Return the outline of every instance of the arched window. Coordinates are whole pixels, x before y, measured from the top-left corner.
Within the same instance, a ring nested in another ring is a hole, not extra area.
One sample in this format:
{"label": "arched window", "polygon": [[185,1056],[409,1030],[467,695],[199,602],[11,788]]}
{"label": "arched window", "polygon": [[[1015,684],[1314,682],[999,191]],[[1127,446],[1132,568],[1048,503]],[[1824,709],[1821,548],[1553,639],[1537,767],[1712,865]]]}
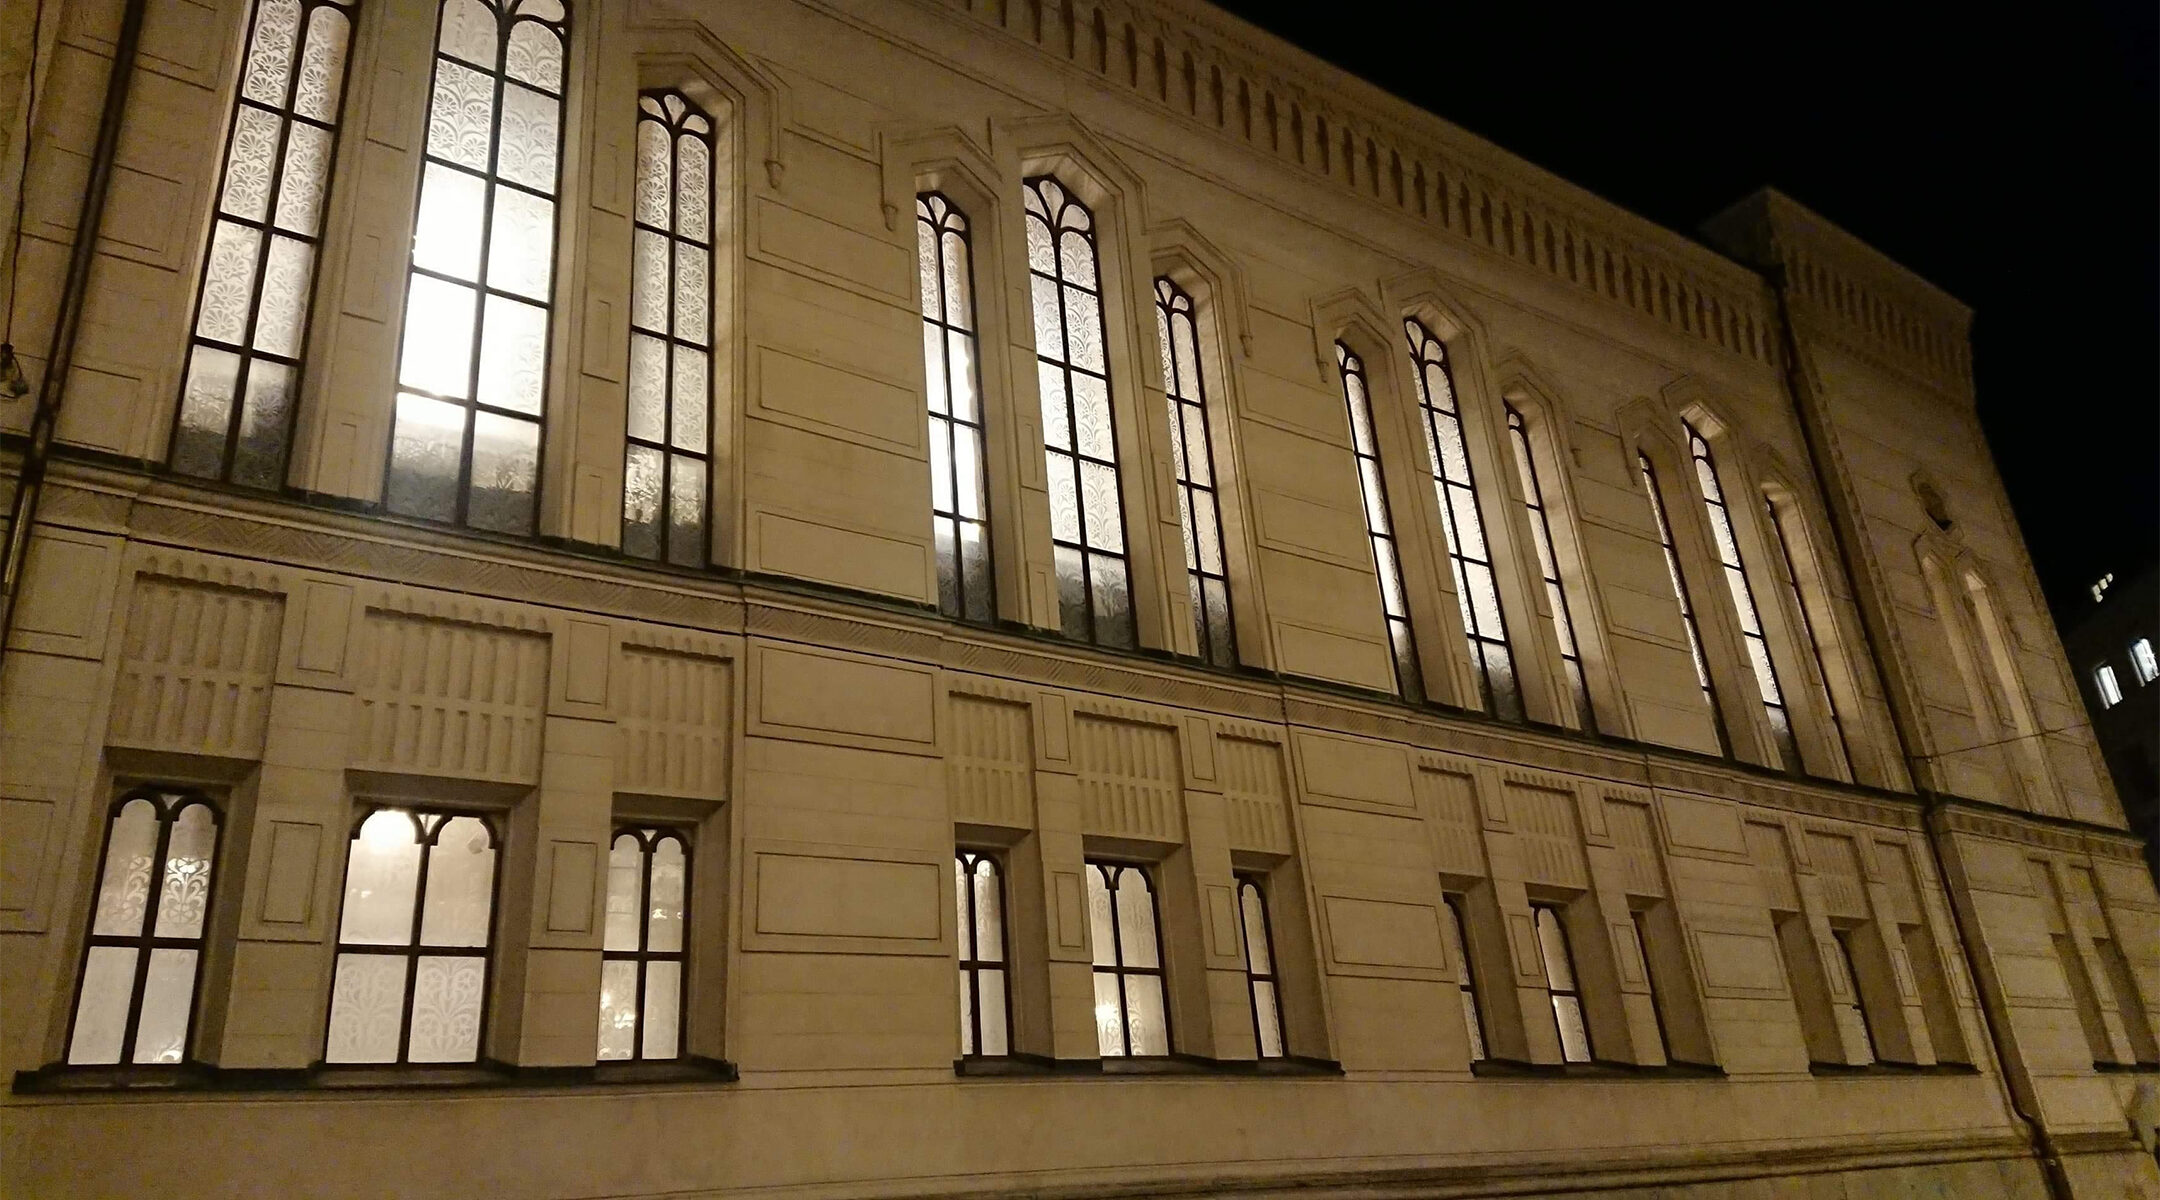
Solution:
{"label": "arched window", "polygon": [[1836,737],[1837,749],[1843,759],[1847,775],[1851,774],[1851,745],[1829,672],[1829,656],[1809,610],[1808,597],[1802,588],[1798,564],[1779,504],[1766,496],[1764,501],[1766,513],[1785,579],[1791,589],[1793,604],[1799,614],[1803,636],[1815,663],[1818,675],[1823,680],[1826,709]]}
{"label": "arched window", "polygon": [[1638,453],[1638,465],[1654,524],[1677,603],[1698,683],[1710,713],[1722,753],[1731,755],[1730,742],[1703,651],[1700,633],[1654,469],[1648,457]]}
{"label": "arched window", "polygon": [[567,17],[561,0],[444,0],[437,35],[426,144],[406,294],[393,431],[383,503],[392,512],[516,535],[532,532],[535,520],[551,324]]}
{"label": "arched window", "polygon": [[1026,228],[1055,561],[1063,633],[1108,646],[1133,647],[1137,642],[1106,354],[1106,337],[1092,212],[1054,179],[1043,175],[1025,181]]}
{"label": "arched window", "polygon": [[1683,422],[1696,474],[1704,497],[1708,520],[1740,628],[1749,664],[1785,770],[1805,770],[1759,613],[1739,550],[1732,522],[1708,443],[1692,425]]}
{"label": "arched window", "polygon": [[1169,412],[1173,465],[1177,481],[1192,608],[1200,657],[1219,666],[1234,666],[1236,659],[1230,596],[1210,435],[1206,417],[1206,399],[1193,299],[1169,277],[1155,280],[1156,316]]}
{"label": "arched window", "polygon": [[978,350],[969,223],[947,195],[933,191],[917,195],[918,260],[929,414],[933,524],[938,557],[939,608],[946,616],[986,622],[996,618],[985,479],[985,429],[977,366]]}
{"label": "arched window", "polygon": [[1443,345],[1420,321],[1405,320],[1428,455],[1428,462],[1446,531],[1448,555],[1473,665],[1486,712],[1505,719],[1520,720],[1523,713],[1495,577],[1484,532],[1464,433]]}
{"label": "arched window", "polygon": [[207,798],[190,791],[148,787],[132,790],[112,808],[106,824],[98,888],[80,976],[66,1060],[70,1064],[179,1064],[187,1059],[220,827],[220,815]]}
{"label": "arched window", "polygon": [[1585,1016],[1570,943],[1557,906],[1535,902],[1531,907],[1550,1001],[1564,1061],[1571,1063],[1590,1062],[1594,1054]]}
{"label": "arched window", "polygon": [[996,861],[989,853],[962,849],[956,853],[956,896],[959,936],[959,990],[963,1056],[1002,1056],[1010,1053],[1009,995],[1006,965],[1002,876]]}
{"label": "arched window", "polygon": [[1105,1057],[1169,1055],[1171,1043],[1164,984],[1156,901],[1147,872],[1139,866],[1089,861],[1088,876],[1096,1021],[1100,1054]]}
{"label": "arched window", "polygon": [[711,275],[713,230],[713,120],[678,91],[659,90],[640,95],[633,217],[631,320],[622,548],[627,554],[688,566],[704,566],[709,548]]}
{"label": "arched window", "polygon": [[344,92],[351,21],[358,0],[257,0],[250,22],[246,54],[233,110],[217,207],[204,260],[187,367],[168,458],[174,471],[265,488],[283,484],[310,311],[322,220],[326,210]]}
{"label": "arched window", "polygon": [[1252,1005],[1257,1052],[1260,1058],[1285,1057],[1286,1051],[1277,972],[1273,956],[1272,935],[1265,896],[1260,880],[1256,876],[1242,875],[1238,877],[1239,910],[1249,997]]}
{"label": "arched window", "polygon": [[689,894],[689,846],[681,833],[664,827],[618,828],[611,845],[603,945],[597,1058],[602,1061],[676,1059],[682,1055],[681,1031],[685,994],[685,957]]}
{"label": "arched window", "polygon": [[1335,345],[1348,415],[1366,525],[1381,595],[1397,690],[1405,699],[1417,704],[1424,699],[1419,663],[1413,639],[1400,560],[1383,483],[1365,369],[1359,357],[1339,340]]}
{"label": "arched window", "polygon": [[1463,912],[1463,898],[1451,892],[1443,897],[1449,916],[1442,929],[1449,940],[1447,950],[1458,967],[1458,989],[1469,1045],[1469,1060],[1474,1063],[1488,1058],[1487,1043],[1476,988],[1475,975],[1468,951],[1467,925]]}
{"label": "arched window", "polygon": [[1570,682],[1572,699],[1580,729],[1595,733],[1596,723],[1570,609],[1559,571],[1546,505],[1536,469],[1535,458],[1525,422],[1513,405],[1506,405],[1507,421],[1541,572],[1552,611],[1555,630],[1564,667]]}
{"label": "arched window", "polygon": [[471,1063],[478,1059],[488,985],[498,844],[489,818],[438,811],[368,806],[355,826],[349,849],[325,1055],[327,1063]]}

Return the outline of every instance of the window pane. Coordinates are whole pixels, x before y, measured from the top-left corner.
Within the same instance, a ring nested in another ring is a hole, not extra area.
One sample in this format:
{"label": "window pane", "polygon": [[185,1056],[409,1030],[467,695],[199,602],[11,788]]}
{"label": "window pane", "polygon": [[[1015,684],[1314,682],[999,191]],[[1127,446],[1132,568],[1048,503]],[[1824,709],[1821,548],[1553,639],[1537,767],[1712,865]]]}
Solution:
{"label": "window pane", "polygon": [[1005,973],[1002,969],[985,969],[979,972],[979,985],[982,1020],[982,1043],[978,1052],[985,1055],[1005,1055],[1009,1053]]}
{"label": "window pane", "polygon": [[98,935],[128,936],[140,933],[145,920],[159,828],[157,804],[147,799],[136,799],[125,804],[110,826],[105,865],[92,932]]}
{"label": "window pane", "polygon": [[1590,1045],[1579,1000],[1575,996],[1553,995],[1552,1004],[1559,1031],[1563,1057],[1568,1063],[1591,1061]]}
{"label": "window pane", "polygon": [[1152,975],[1126,975],[1124,979],[1128,1009],[1127,1019],[1130,1027],[1133,1055],[1168,1055],[1170,1048],[1161,977]]}
{"label": "window pane", "polygon": [[686,857],[682,843],[674,837],[664,837],[658,841],[652,853],[651,891],[647,945],[648,950],[658,953],[680,952],[683,948],[683,930],[685,925],[687,889]]}
{"label": "window pane", "polygon": [[67,1060],[70,1064],[110,1064],[119,1062],[132,995],[138,951],[132,947],[92,946],[86,961]]}
{"label": "window pane", "polygon": [[539,424],[484,412],[475,414],[468,521],[473,527],[515,534],[531,532],[534,493],[537,482]]}
{"label": "window pane", "polygon": [[679,1056],[680,1009],[682,985],[681,974],[682,967],[680,961],[664,960],[647,964],[642,1056],[647,1059],[671,1059]]}
{"label": "window pane", "polygon": [[626,833],[615,837],[610,853],[603,949],[609,951],[636,951],[639,947],[639,927],[641,919],[644,857],[642,848],[634,835]]}
{"label": "window pane", "polygon": [[486,171],[493,132],[494,88],[488,75],[456,63],[439,61],[430,108],[427,154],[478,171]]}
{"label": "window pane", "polygon": [[156,949],[151,951],[132,1061],[138,1064],[175,1064],[184,1061],[186,1050],[186,1039],[194,994],[198,953],[195,949]]}
{"label": "window pane", "polygon": [[416,959],[409,1055],[412,1062],[471,1062],[478,1056],[480,1014],[485,988],[486,960],[480,957],[429,956]]}
{"label": "window pane", "polygon": [[1090,866],[1087,870],[1093,963],[1099,966],[1116,966],[1117,961],[1112,898],[1100,869]]}
{"label": "window pane", "polygon": [[466,397],[470,384],[475,295],[471,289],[425,276],[414,275],[408,293],[405,341],[398,380],[404,385],[448,397]]}
{"label": "window pane", "polygon": [[1257,888],[1247,884],[1240,889],[1244,940],[1248,968],[1255,974],[1273,974],[1267,939],[1267,923],[1261,896]]}
{"label": "window pane", "polygon": [[603,1061],[629,1060],[635,1056],[637,1015],[637,983],[638,965],[634,960],[603,961],[602,968],[597,1057]]}
{"label": "window pane", "polygon": [[453,817],[444,822],[429,856],[421,935],[422,943],[431,946],[484,946],[488,944],[495,860],[495,852],[487,826],[475,817]]}
{"label": "window pane", "polygon": [[1116,895],[1122,965],[1129,967],[1157,967],[1161,966],[1156,940],[1156,915],[1153,895],[1146,875],[1135,867],[1119,871]]}
{"label": "window pane", "polygon": [[385,1063],[397,1061],[408,960],[399,955],[341,954],[338,959],[331,1006],[325,1061],[332,1063]]}
{"label": "window pane", "polygon": [[1536,911],[1536,927],[1549,987],[1561,990],[1572,990],[1574,986],[1574,975],[1564,934],[1554,909],[1539,907]]}
{"label": "window pane", "polygon": [[978,1053],[975,1030],[975,1007],[974,996],[977,975],[968,971],[961,971],[957,990],[961,1036],[961,1051],[964,1056]]}
{"label": "window pane", "polygon": [[1282,1026],[1275,987],[1273,981],[1253,981],[1252,990],[1258,1034],[1258,1052],[1263,1057],[1282,1057],[1285,1053],[1282,1035]]}
{"label": "window pane", "polygon": [[661,544],[661,494],[664,464],[663,452],[632,444],[626,454],[624,553],[649,558],[659,558]]}
{"label": "window pane", "polygon": [[1125,1056],[1125,1020],[1122,996],[1117,973],[1099,971],[1094,975],[1095,1009],[1099,1053],[1104,1057]]}
{"label": "window pane", "polygon": [[1003,960],[1002,898],[998,877],[990,863],[986,859],[976,866],[973,878],[976,920],[975,955],[979,960],[994,962]]}
{"label": "window pane", "polygon": [[196,803],[181,809],[169,835],[155,933],[160,938],[199,938],[202,934],[209,903],[209,891],[217,833],[215,819],[208,805]]}
{"label": "window pane", "polygon": [[253,298],[256,266],[261,244],[259,232],[221,220],[217,225],[211,243],[196,328],[196,336],[234,344],[243,343]]}
{"label": "window pane", "polygon": [[339,941],[348,944],[402,945],[410,942],[421,852],[412,816],[401,810],[385,809],[368,816],[351,842]]}

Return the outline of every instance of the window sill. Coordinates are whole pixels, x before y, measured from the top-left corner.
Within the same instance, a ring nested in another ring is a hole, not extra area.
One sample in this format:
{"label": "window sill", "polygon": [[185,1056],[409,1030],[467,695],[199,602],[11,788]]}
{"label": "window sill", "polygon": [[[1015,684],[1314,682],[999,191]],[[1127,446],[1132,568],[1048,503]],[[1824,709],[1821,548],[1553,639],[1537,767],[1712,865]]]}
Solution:
{"label": "window sill", "polygon": [[1684,1079],[1720,1079],[1728,1077],[1723,1069],[1713,1064],[1698,1064],[1677,1061],[1654,1065],[1598,1060],[1587,1063],[1548,1064],[1499,1059],[1486,1059],[1471,1063],[1472,1074],[1480,1078],[1558,1079],[1613,1078]]}
{"label": "window sill", "polygon": [[1975,1076],[1981,1073],[1973,1064],[1953,1063],[1917,1064],[1878,1060],[1874,1062],[1860,1065],[1819,1062],[1811,1062],[1809,1068],[1811,1074],[1821,1078],[1941,1075]]}
{"label": "window sill", "polygon": [[1066,1079],[1148,1076],[1269,1077],[1337,1077],[1345,1074],[1340,1064],[1332,1060],[1292,1057],[1251,1060],[1221,1060],[1189,1055],[1057,1060],[1033,1055],[1018,1054],[1000,1057],[966,1057],[954,1061],[955,1074],[962,1078]]}
{"label": "window sill", "polygon": [[2125,1063],[2096,1061],[2093,1065],[2096,1072],[2104,1074],[2160,1074],[2160,1063],[2150,1062],[2141,1062]]}
{"label": "window sill", "polygon": [[325,1065],[296,1069],[229,1069],[194,1063],[172,1066],[73,1066],[57,1064],[15,1074],[12,1091],[18,1095],[130,1092],[222,1092],[426,1090],[464,1090],[545,1087],[612,1086],[687,1083],[734,1083],[739,1076],[734,1065],[724,1060],[690,1056],[675,1061],[603,1063],[592,1066],[530,1067],[493,1062],[454,1065],[340,1066]]}

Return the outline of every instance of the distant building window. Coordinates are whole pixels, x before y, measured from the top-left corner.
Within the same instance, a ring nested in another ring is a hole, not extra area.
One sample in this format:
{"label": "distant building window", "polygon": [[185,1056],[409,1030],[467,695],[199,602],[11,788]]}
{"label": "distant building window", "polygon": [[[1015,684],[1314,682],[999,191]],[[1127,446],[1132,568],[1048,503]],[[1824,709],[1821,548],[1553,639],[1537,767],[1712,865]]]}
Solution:
{"label": "distant building window", "polygon": [[996,860],[987,853],[962,849],[956,855],[956,898],[959,933],[960,1014],[963,1056],[1002,1056],[1009,1053],[1010,1032],[1003,910],[1002,877]]}
{"label": "distant building window", "polygon": [[2111,708],[2120,703],[2123,697],[2114,669],[2111,664],[2101,664],[2094,668],[2093,673],[2095,684],[2103,709]]}
{"label": "distant building window", "polygon": [[1273,958],[1272,937],[1264,892],[1257,877],[1239,876],[1238,890],[1245,963],[1253,1012],[1258,1056],[1262,1058],[1280,1058],[1286,1053],[1277,974]]}
{"label": "distant building window", "polygon": [[1236,659],[1217,485],[1206,415],[1205,387],[1199,359],[1196,316],[1192,297],[1165,276],[1155,281],[1157,326],[1169,412],[1173,466],[1176,477],[1199,657],[1218,666],[1234,666]]}
{"label": "distant building window", "polygon": [[688,846],[681,834],[666,828],[619,828],[610,851],[600,1000],[598,1060],[673,1060],[681,1055],[681,1021],[685,991],[685,933],[688,911]]}
{"label": "distant building window", "polygon": [[1549,904],[1532,904],[1535,926],[1546,977],[1547,988],[1564,1060],[1570,1063],[1584,1063],[1592,1060],[1593,1050],[1587,1026],[1570,945],[1558,908]]}
{"label": "distant building window", "polygon": [[985,622],[995,619],[984,466],[985,434],[977,367],[978,350],[968,221],[946,194],[932,191],[917,196],[918,277],[923,327],[931,462],[933,527],[938,559],[938,606],[945,616]]}
{"label": "distant building window", "polygon": [[104,853],[67,1053],[70,1064],[178,1064],[186,1059],[203,944],[220,820],[210,802],[196,793],[148,788],[131,791],[112,811],[106,825]]}
{"label": "distant building window", "polygon": [[2156,678],[2160,678],[2160,660],[2156,660],[2155,652],[2150,639],[2141,637],[2130,643],[2129,655],[2135,677],[2141,686],[2154,682]]}
{"label": "distant building window", "polygon": [[1346,402],[1369,542],[1382,598],[1384,620],[1391,647],[1395,679],[1400,696],[1413,702],[1423,701],[1423,691],[1411,627],[1399,555],[1386,498],[1368,386],[1362,360],[1344,344],[1338,341],[1335,347]]}
{"label": "distant building window", "polygon": [[1088,867],[1095,1005],[1099,1052],[1103,1057],[1168,1056],[1171,1046],[1155,896],[1147,872],[1140,866],[1090,861]]}

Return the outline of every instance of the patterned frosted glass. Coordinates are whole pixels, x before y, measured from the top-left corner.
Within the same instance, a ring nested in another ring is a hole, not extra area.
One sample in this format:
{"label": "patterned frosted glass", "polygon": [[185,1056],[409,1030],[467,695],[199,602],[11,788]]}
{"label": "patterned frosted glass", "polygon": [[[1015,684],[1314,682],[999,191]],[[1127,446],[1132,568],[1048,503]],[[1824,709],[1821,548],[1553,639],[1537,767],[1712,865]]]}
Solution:
{"label": "patterned frosted glass", "polygon": [[157,938],[201,938],[208,910],[210,880],[218,828],[208,806],[194,804],[181,812],[169,831],[155,931]]}
{"label": "patterned frosted glass", "polygon": [[160,949],[152,950],[144,980],[141,1014],[131,1061],[138,1064],[179,1064],[185,1056],[199,953],[193,949]]}
{"label": "patterned frosted glass", "polygon": [[1544,905],[1533,905],[1535,929],[1564,1059],[1569,1062],[1588,1062],[1593,1056],[1585,1023],[1569,941],[1557,909]]}
{"label": "patterned frosted glass", "polygon": [[659,840],[652,853],[652,873],[650,889],[647,949],[656,952],[675,952],[683,949],[683,930],[687,914],[687,865],[683,845],[677,838],[667,837]]}
{"label": "patterned frosted glass", "polygon": [[1088,865],[1097,1018],[1102,1055],[1168,1055],[1170,1040],[1157,939],[1155,899],[1144,870],[1137,867],[1092,862]]}
{"label": "patterned frosted glass", "polygon": [[421,925],[421,942],[431,946],[483,946],[487,945],[496,858],[488,828],[474,817],[456,817],[442,823],[428,857],[428,870]]}
{"label": "patterned frosted glass", "polygon": [[1683,424],[1705,505],[1705,511],[1742,636],[1744,650],[1782,765],[1790,771],[1805,770],[1749,579],[1738,548],[1731,516],[1709,445],[1692,425]]}
{"label": "patterned frosted glass", "polygon": [[1419,703],[1425,697],[1406,604],[1400,564],[1375,438],[1369,388],[1362,359],[1345,344],[1337,341],[1335,349],[1343,389],[1364,516],[1382,602],[1384,623],[1389,637],[1396,690],[1406,700]]}
{"label": "patterned frosted glass", "polygon": [[1119,975],[1098,971],[1094,976],[1095,1010],[1099,1052],[1103,1057],[1122,1056],[1127,1054],[1125,1035],[1125,1005]]}
{"label": "patterned frosted glass", "polygon": [[643,1037],[642,1054],[646,1059],[671,1059],[679,1056],[680,1005],[682,996],[681,963],[677,961],[659,961],[648,964],[644,1004],[642,1033]]}
{"label": "patterned frosted glass", "polygon": [[1462,1010],[1470,1049],[1470,1062],[1481,1061],[1487,1056],[1472,967],[1470,962],[1461,903],[1455,896],[1448,896],[1445,901],[1449,916],[1442,924],[1447,941],[1447,952],[1456,969]]}
{"label": "patterned frosted glass", "polygon": [[711,119],[678,91],[648,91],[639,96],[633,225],[629,418],[626,429],[623,549],[626,554],[695,567],[706,563],[709,544],[710,425],[711,391],[706,346],[711,334]]}
{"label": "patterned frosted glass", "polygon": [[630,833],[616,836],[610,852],[603,949],[613,951],[638,949],[643,902],[643,850],[638,838]]}
{"label": "patterned frosted glass", "polygon": [[966,216],[941,192],[919,194],[916,215],[919,302],[923,320],[931,466],[932,522],[937,555],[940,610],[945,616],[980,621],[994,619],[995,608],[988,550],[986,483],[981,469],[985,431],[978,405],[970,232]]}
{"label": "patterned frosted glass", "polygon": [[688,916],[688,851],[680,834],[650,827],[617,831],[611,850],[599,1023],[599,1051],[602,1059],[665,1059],[679,1056],[684,984],[685,929]]}
{"label": "patterned frosted glass", "polygon": [[1229,583],[1226,572],[1217,507],[1211,439],[1207,426],[1204,376],[1199,359],[1195,306],[1192,297],[1166,276],[1155,281],[1157,336],[1167,398],[1173,472],[1176,479],[1197,649],[1201,658],[1222,667],[1236,665],[1236,651],[1230,621]]}
{"label": "patterned frosted glass", "polygon": [[123,936],[140,933],[144,924],[161,823],[159,806],[150,799],[128,801],[110,827],[105,865],[93,927],[93,934]]}
{"label": "patterned frosted glass", "polygon": [[959,930],[959,992],[961,1007],[962,1055],[1003,1055],[1009,1052],[1006,973],[1001,965],[1005,958],[1002,886],[996,861],[983,852],[959,850],[955,859],[956,916]]}
{"label": "patterned frosted glass", "polygon": [[539,423],[484,412],[475,413],[471,455],[468,521],[473,527],[515,534],[531,533],[534,498],[537,492]]}
{"label": "patterned frosted glass", "polygon": [[132,948],[93,945],[88,954],[81,983],[67,1060],[70,1064],[110,1064],[120,1062],[127,1026],[139,951]]}
{"label": "patterned frosted glass", "polygon": [[215,809],[195,795],[142,789],[121,802],[106,824],[98,891],[76,998],[66,1061],[77,1064],[178,1064],[185,1058],[202,941],[209,920],[219,824]]}
{"label": "patterned frosted glass", "polygon": [[409,1060],[416,1063],[471,1062],[478,1058],[479,1026],[486,981],[486,959],[476,957],[421,956],[416,960],[408,1053]]}
{"label": "patterned frosted glass", "polygon": [[340,943],[394,945],[408,944],[413,936],[413,914],[423,850],[411,815],[400,810],[383,809],[366,818],[349,851]]}
{"label": "patterned frosted glass", "polygon": [[638,1007],[638,964],[633,961],[605,961],[602,970],[599,1025],[598,1058],[602,1061],[628,1060],[635,1056],[637,1045]]}
{"label": "patterned frosted glass", "polygon": [[401,1039],[405,981],[410,962],[402,956],[340,955],[333,988],[326,1060],[332,1063],[387,1063],[397,1061]]}

